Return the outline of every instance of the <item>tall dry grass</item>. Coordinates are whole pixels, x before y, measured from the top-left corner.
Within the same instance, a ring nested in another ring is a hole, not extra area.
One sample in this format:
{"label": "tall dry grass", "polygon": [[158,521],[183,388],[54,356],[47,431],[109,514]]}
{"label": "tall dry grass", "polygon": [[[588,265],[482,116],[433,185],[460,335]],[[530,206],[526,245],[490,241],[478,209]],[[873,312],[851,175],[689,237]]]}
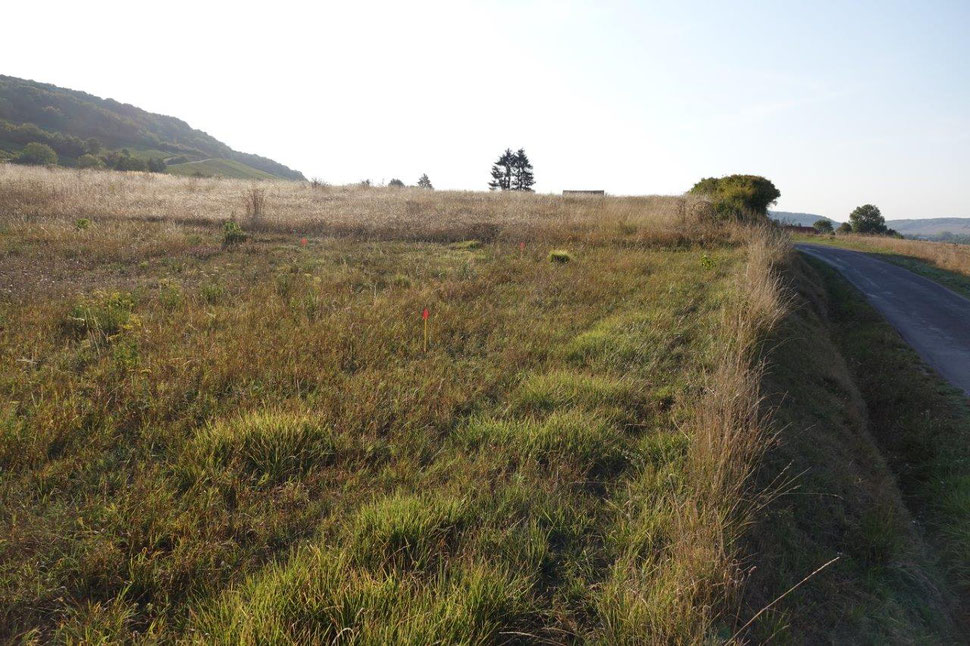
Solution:
{"label": "tall dry grass", "polygon": [[490,193],[377,188],[356,186],[337,187],[285,181],[262,182],[256,187],[250,181],[218,178],[191,178],[146,173],[53,169],[0,164],[0,216],[9,221],[29,221],[40,219],[142,220],[204,225],[235,218],[253,230],[265,232],[348,236],[390,240],[457,241],[472,238],[486,242],[506,238],[541,240],[545,239],[612,240],[619,233],[631,243],[670,244],[698,244],[721,233],[702,216],[702,203],[693,198],[648,196],[616,198],[565,197],[512,192]]}
{"label": "tall dry grass", "polygon": [[[717,340],[712,348],[714,368],[707,373],[701,396],[691,405],[691,414],[681,430],[689,439],[682,480],[675,479],[657,505],[668,512],[667,547],[660,560],[644,559],[634,552],[619,560],[606,587],[603,604],[607,642],[623,644],[694,644],[711,642],[713,635],[744,625],[747,618],[734,616],[744,578],[741,540],[771,493],[755,489],[753,476],[765,451],[773,442],[773,431],[763,409],[760,388],[763,367],[761,343],[786,313],[789,301],[777,269],[790,252],[790,243],[773,228],[749,228],[745,270],[738,276],[737,291],[725,308]],[[640,476],[653,481],[657,474],[648,471]],[[741,636],[735,632],[727,641],[734,642]]]}

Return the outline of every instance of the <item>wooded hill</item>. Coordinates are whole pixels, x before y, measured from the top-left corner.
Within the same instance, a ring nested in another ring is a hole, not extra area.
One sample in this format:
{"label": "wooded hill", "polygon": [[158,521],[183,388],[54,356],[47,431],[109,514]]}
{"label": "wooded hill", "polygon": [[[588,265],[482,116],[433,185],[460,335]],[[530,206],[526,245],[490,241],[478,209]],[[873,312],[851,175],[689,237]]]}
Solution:
{"label": "wooded hill", "polygon": [[237,151],[204,132],[193,128],[178,118],[150,113],[134,106],[53,85],[0,75],[0,159],[16,157],[27,144],[34,142],[48,145],[58,154],[58,165],[76,166],[80,157],[86,154],[99,155],[127,150],[133,159],[165,161],[165,171],[181,174],[224,175],[241,178],[277,178],[304,180],[303,174],[266,157]]}

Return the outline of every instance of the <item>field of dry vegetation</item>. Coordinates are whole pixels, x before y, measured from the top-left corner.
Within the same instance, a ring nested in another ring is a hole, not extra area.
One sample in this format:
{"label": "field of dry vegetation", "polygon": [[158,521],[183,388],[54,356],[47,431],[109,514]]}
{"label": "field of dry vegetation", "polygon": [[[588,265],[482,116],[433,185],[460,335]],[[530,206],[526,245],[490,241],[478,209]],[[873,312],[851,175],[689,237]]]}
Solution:
{"label": "field of dry vegetation", "polygon": [[[696,643],[744,638],[742,537],[761,501],[751,476],[769,440],[759,397],[761,343],[785,311],[777,271],[788,246],[768,230],[708,221],[701,206],[681,198],[587,198],[355,188],[0,167],[0,638],[32,642],[369,643]],[[249,239],[224,246],[223,222],[235,217]],[[429,309],[427,347],[420,314]]]}

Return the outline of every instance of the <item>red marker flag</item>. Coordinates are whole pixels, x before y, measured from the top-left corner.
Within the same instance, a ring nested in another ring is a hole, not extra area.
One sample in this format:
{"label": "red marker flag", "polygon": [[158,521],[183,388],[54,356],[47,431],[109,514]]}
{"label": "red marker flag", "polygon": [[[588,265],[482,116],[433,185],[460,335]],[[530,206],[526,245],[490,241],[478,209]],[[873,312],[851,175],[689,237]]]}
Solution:
{"label": "red marker flag", "polygon": [[424,330],[424,352],[427,353],[428,343],[428,325],[429,311],[426,306],[423,310],[422,315]]}

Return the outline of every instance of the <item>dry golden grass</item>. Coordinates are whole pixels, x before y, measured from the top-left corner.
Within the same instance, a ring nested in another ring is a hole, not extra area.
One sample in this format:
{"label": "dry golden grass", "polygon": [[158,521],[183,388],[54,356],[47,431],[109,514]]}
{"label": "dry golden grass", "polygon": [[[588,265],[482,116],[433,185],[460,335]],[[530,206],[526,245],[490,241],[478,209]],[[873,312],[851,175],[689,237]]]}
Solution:
{"label": "dry golden grass", "polygon": [[[713,222],[701,203],[670,197],[591,199],[260,183],[259,216],[249,182],[6,167],[0,174],[0,392],[9,405],[0,411],[0,577],[0,637],[63,641],[192,640],[227,643],[385,642],[511,642],[698,643],[723,638],[738,628],[739,540],[759,500],[750,476],[771,436],[759,411],[760,342],[786,308],[774,266],[788,247],[769,230]],[[221,245],[221,222],[237,217],[252,238],[232,248]],[[432,310],[432,343],[425,352],[418,315],[425,305]],[[549,262],[554,248],[568,252],[570,262]]]}
{"label": "dry golden grass", "polygon": [[9,221],[29,221],[35,219],[141,220],[200,225],[234,219],[254,231],[300,234],[354,236],[359,238],[436,241],[519,239],[541,240],[546,238],[613,239],[618,233],[632,244],[702,244],[714,231],[697,217],[701,203],[683,198],[657,197],[602,198],[572,197],[515,193],[450,192],[409,189],[317,186],[288,181],[254,183],[242,180],[191,178],[155,174],[63,170],[0,164],[0,213]]}

